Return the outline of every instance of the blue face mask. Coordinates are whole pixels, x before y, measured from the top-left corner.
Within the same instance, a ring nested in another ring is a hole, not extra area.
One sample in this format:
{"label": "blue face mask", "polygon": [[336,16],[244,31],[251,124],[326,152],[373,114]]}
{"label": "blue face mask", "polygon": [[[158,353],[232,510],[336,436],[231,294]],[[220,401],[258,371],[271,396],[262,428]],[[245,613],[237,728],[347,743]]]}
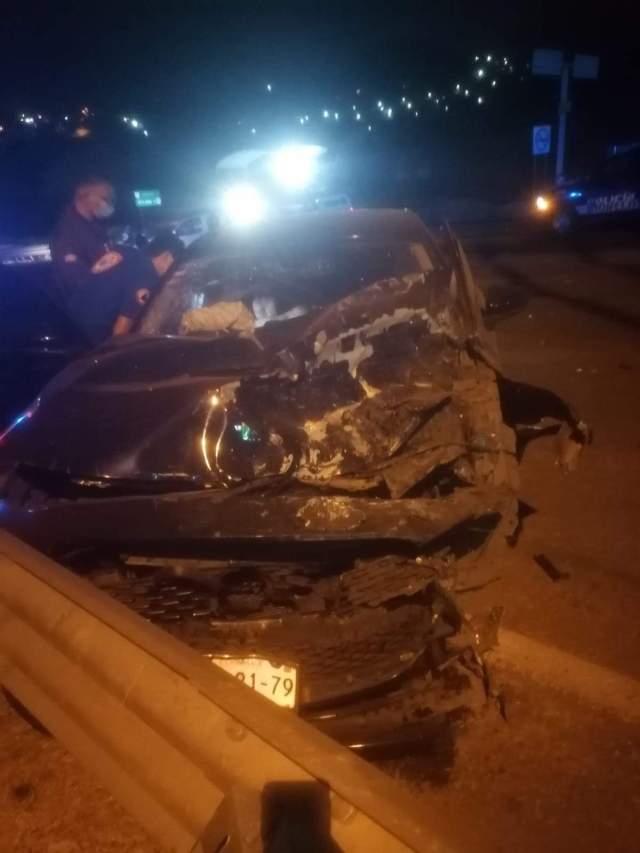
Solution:
{"label": "blue face mask", "polygon": [[113,215],[115,209],[113,204],[108,202],[103,199],[99,199],[95,207],[94,212],[95,217],[99,219],[104,219],[108,218]]}

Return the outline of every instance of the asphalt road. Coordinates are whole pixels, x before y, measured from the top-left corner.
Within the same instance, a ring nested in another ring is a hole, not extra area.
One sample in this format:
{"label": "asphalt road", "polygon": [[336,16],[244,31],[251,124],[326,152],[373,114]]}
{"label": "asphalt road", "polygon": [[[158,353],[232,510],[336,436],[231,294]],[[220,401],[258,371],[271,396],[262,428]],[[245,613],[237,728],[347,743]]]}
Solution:
{"label": "asphalt road", "polygon": [[[527,309],[496,327],[505,371],[508,377],[555,391],[594,429],[593,444],[585,449],[574,472],[564,475],[558,465],[558,446],[555,437],[540,438],[527,447],[523,461],[521,498],[529,510],[516,548],[495,554],[490,569],[499,580],[466,597],[465,608],[478,613],[498,602],[505,606],[504,627],[551,648],[529,663],[512,654],[498,661],[495,676],[507,721],[489,705],[458,741],[454,767],[445,784],[422,783],[427,767],[409,761],[394,769],[460,825],[464,847],[485,851],[615,851],[635,853],[640,850],[640,684],[618,703],[610,703],[609,672],[640,679],[640,540],[638,536],[640,506],[640,233],[586,232],[567,242],[495,227],[469,235],[468,246],[477,280],[484,288],[510,282],[532,293]],[[533,559],[543,553],[565,578],[554,582]],[[568,679],[552,650],[570,652],[569,672],[585,678]],[[607,669],[583,667],[583,660]]]}
{"label": "asphalt road", "polygon": [[[550,648],[526,663],[509,653],[496,657],[494,677],[504,716],[494,702],[486,705],[457,741],[455,754],[436,754],[388,765],[388,769],[451,818],[462,849],[556,853],[608,851],[636,853],[640,850],[640,720],[632,720],[633,696],[617,705],[604,701],[611,689],[604,671],[640,680],[640,543],[637,533],[640,516],[640,233],[592,232],[565,241],[505,226],[460,229],[481,286],[509,283],[523,288],[532,296],[526,309],[496,327],[506,376],[555,391],[594,429],[594,443],[583,451],[576,471],[565,475],[559,467],[556,438],[544,437],[527,446],[522,465],[522,501],[529,508],[517,546],[498,550],[489,567],[496,581],[465,597],[464,607],[472,614],[498,603],[505,605],[504,628]],[[59,746],[31,730],[5,706],[0,707],[0,826],[0,853],[49,853],[51,844],[67,844],[58,850],[149,853],[157,848]],[[554,649],[573,655],[568,664],[580,676],[582,661],[605,668],[586,668],[584,691],[578,678],[567,680]],[[564,577],[554,582],[533,559],[543,553]]]}

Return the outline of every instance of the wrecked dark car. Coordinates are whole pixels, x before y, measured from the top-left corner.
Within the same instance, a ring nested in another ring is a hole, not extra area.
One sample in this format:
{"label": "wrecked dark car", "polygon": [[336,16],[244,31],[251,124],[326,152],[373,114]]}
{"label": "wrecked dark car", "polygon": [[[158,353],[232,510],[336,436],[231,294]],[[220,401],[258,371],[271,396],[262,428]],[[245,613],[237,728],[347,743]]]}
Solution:
{"label": "wrecked dark car", "polygon": [[463,645],[448,642],[464,628],[464,617],[454,601],[459,567],[515,518],[517,468],[514,433],[503,423],[496,377],[498,366],[493,340],[482,321],[483,297],[473,283],[461,247],[447,230],[435,239],[412,213],[398,211],[333,211],[284,219],[252,231],[202,238],[151,300],[135,336],[115,340],[74,362],[52,381],[3,444],[16,463],[4,487],[2,525],[89,578],[110,594],[188,643],[279,704],[293,708],[351,746],[419,736],[428,722],[465,704],[451,667],[474,671]]}

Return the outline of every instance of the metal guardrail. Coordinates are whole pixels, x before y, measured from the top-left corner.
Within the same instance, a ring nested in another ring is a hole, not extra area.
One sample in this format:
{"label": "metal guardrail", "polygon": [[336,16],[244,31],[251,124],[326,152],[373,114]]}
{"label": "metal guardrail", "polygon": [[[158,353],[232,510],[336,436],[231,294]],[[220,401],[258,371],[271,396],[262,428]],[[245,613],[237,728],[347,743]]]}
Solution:
{"label": "metal guardrail", "polygon": [[[0,682],[57,738],[91,770],[155,837],[177,853],[261,850],[268,807],[294,803],[308,834],[310,815],[319,816],[325,803],[326,837],[342,851],[443,853],[453,849],[439,815],[407,797],[391,779],[287,711],[279,708],[168,635],[78,577],[10,535],[0,531]],[[299,849],[325,849],[310,845]]]}

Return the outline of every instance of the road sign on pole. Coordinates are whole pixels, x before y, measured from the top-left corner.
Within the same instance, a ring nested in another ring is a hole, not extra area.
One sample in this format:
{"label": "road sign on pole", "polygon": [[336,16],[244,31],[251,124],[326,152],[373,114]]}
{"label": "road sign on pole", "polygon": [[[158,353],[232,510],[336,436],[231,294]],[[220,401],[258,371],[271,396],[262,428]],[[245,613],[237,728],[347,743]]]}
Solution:
{"label": "road sign on pole", "polygon": [[138,191],[134,191],[135,207],[142,208],[158,207],[162,205],[160,192],[157,190],[142,190]]}
{"label": "road sign on pole", "polygon": [[561,78],[561,93],[559,107],[558,141],[557,148],[556,171],[556,182],[561,183],[563,179],[564,169],[564,158],[567,114],[570,108],[569,97],[569,81],[570,63],[564,63]]}
{"label": "road sign on pole", "polygon": [[532,152],[534,156],[547,155],[550,153],[551,143],[551,125],[544,125],[542,126],[534,126],[532,138]]}
{"label": "road sign on pole", "polygon": [[[565,60],[563,52],[558,50],[536,49],[533,54],[532,73],[538,75],[561,76],[561,92],[560,96],[556,169],[556,180],[561,183],[564,170],[564,158],[567,114],[570,110],[569,93],[570,74],[573,69],[573,77],[584,79],[597,79],[599,67],[599,57],[595,56],[576,54],[572,62]],[[535,136],[534,139],[534,155],[537,153],[535,149]]]}

